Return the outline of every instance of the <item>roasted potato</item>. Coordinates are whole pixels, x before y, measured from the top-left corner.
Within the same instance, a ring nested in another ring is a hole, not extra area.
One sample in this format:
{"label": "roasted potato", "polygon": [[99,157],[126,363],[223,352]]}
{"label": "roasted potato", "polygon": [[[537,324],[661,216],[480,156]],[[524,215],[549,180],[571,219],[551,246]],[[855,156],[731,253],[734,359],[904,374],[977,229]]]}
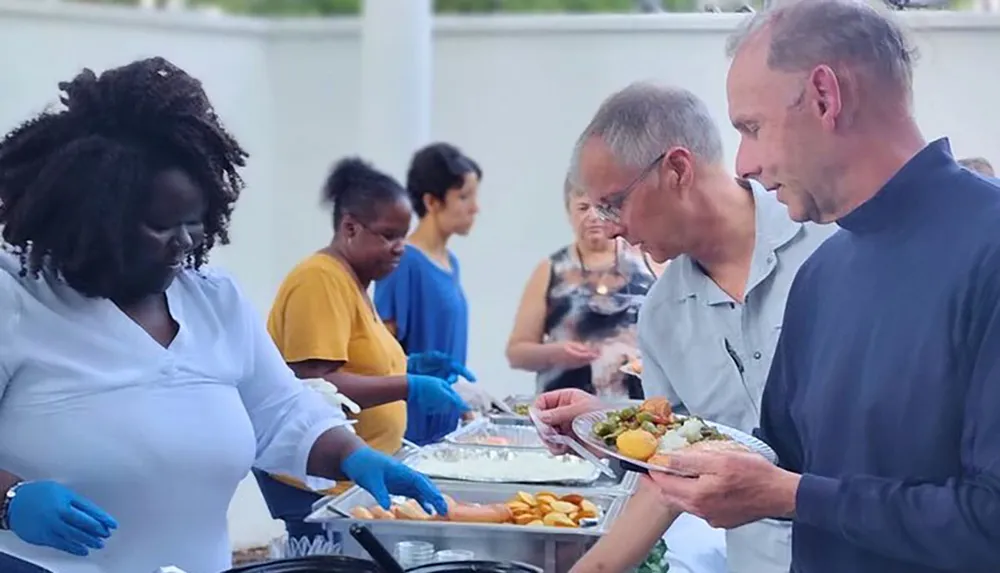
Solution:
{"label": "roasted potato", "polygon": [[538,501],[532,494],[525,492],[521,491],[516,493],[516,499],[522,502],[529,506],[533,507],[538,505]]}
{"label": "roasted potato", "polygon": [[570,519],[567,515],[559,512],[552,512],[545,515],[542,521],[544,525],[556,527],[577,527],[577,524]]}
{"label": "roasted potato", "polygon": [[550,505],[553,512],[565,514],[567,515],[579,510],[578,506],[568,502],[562,501],[553,501]]}

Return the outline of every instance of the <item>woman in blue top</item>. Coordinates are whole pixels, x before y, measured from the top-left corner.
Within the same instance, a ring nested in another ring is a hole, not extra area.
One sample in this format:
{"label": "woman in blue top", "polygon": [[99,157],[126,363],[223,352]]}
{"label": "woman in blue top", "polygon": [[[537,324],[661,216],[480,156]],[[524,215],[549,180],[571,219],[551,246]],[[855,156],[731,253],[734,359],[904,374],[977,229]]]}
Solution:
{"label": "woman in blue top", "polygon": [[[432,352],[442,353],[464,367],[467,357],[468,333],[468,305],[460,281],[460,270],[457,258],[446,246],[452,235],[466,236],[473,226],[478,209],[477,194],[482,172],[478,164],[454,146],[446,143],[434,143],[421,149],[413,155],[407,176],[407,190],[419,221],[417,228],[410,236],[400,263],[390,275],[376,282],[374,302],[381,317],[390,327],[409,356]],[[411,425],[407,430],[406,438],[419,444],[433,442],[441,436],[426,436],[421,429]]]}

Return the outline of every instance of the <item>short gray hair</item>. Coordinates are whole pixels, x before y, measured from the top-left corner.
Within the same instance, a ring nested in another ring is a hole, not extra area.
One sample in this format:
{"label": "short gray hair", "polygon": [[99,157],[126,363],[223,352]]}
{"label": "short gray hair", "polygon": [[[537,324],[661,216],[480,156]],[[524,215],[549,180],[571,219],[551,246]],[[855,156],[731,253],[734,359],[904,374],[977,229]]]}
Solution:
{"label": "short gray hair", "polygon": [[575,145],[571,168],[574,179],[578,176],[578,162],[581,149],[588,140],[596,137],[603,141],[615,158],[628,167],[642,168],[671,147],[680,146],[687,149],[700,160],[711,163],[720,162],[724,156],[720,132],[704,102],[691,92],[680,88],[662,86],[648,82],[636,82],[609,97],[603,102]]}
{"label": "short gray hair", "polygon": [[995,173],[993,166],[985,157],[970,157],[958,160],[958,164],[972,171],[988,177],[993,177]]}
{"label": "short gray hair", "polygon": [[912,70],[917,54],[900,25],[887,13],[859,0],[798,0],[784,3],[751,16],[727,42],[727,55],[732,59],[747,42],[764,29],[771,34],[767,64],[773,69],[792,72],[808,71],[819,65],[825,64],[833,66],[839,64],[864,70],[869,77],[888,82],[910,94],[912,90]]}

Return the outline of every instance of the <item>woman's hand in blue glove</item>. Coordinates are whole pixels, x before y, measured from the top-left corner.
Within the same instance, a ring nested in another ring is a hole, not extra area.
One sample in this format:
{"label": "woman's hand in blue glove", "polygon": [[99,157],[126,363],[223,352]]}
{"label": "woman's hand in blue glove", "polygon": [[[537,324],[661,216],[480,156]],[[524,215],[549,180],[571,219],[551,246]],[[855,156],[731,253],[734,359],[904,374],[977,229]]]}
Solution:
{"label": "woman's hand in blue glove", "polygon": [[28,544],[51,547],[77,556],[86,556],[91,549],[102,549],[105,541],[118,526],[114,519],[91,502],[81,497],[62,485],[51,481],[24,482],[17,488],[15,497],[10,501],[8,509],[8,523],[11,531]]}
{"label": "woman's hand in blue glove", "polygon": [[452,416],[456,414],[460,415],[470,410],[469,406],[465,402],[447,381],[436,377],[416,374],[409,374],[407,378],[407,403],[411,412],[419,412],[428,417],[442,415]]}
{"label": "woman's hand in blue glove", "polygon": [[446,380],[429,376],[410,374],[408,378],[407,414],[408,418],[406,438],[421,445],[435,442],[456,429],[460,418],[471,409]]}
{"label": "woman's hand in blue glove", "polygon": [[419,446],[423,446],[438,442],[443,438],[457,429],[463,414],[458,413],[427,416],[417,411],[408,406],[408,414],[405,438]]}
{"label": "woman's hand in blue glove", "polygon": [[442,516],[448,514],[448,505],[438,489],[429,479],[394,459],[369,447],[364,447],[350,454],[341,464],[341,469],[344,474],[362,488],[369,492],[380,506],[387,510],[391,507],[390,495],[400,495],[416,500],[426,510]]}
{"label": "woman's hand in blue glove", "polygon": [[438,350],[409,355],[407,362],[407,372],[411,374],[428,375],[443,379],[450,383],[454,383],[460,376],[471,382],[476,382],[476,376],[463,365],[446,354]]}

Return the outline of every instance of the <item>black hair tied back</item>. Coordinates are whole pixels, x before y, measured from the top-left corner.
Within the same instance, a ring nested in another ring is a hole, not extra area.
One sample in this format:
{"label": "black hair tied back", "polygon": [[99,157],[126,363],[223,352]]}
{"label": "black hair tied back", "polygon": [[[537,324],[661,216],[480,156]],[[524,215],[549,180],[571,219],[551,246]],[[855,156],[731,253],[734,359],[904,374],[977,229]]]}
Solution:
{"label": "black hair tied back", "polygon": [[349,213],[365,222],[369,222],[374,218],[376,209],[379,205],[405,198],[406,194],[401,185],[391,176],[374,168],[371,164],[358,157],[348,157],[338,161],[334,166],[322,190],[322,197],[324,202],[333,206],[333,217],[334,227],[338,228],[345,213]]}

